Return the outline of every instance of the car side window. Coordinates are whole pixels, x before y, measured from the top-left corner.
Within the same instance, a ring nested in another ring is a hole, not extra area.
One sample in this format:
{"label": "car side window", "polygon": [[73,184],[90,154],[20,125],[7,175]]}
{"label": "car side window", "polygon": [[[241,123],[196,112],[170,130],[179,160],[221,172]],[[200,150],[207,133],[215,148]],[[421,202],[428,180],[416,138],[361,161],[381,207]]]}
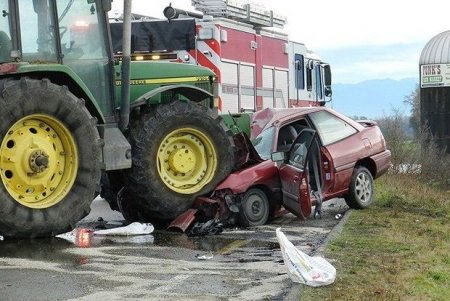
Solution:
{"label": "car side window", "polygon": [[327,111],[318,111],[309,115],[314,124],[322,140],[323,145],[327,145],[343,139],[352,135],[358,131],[348,123]]}
{"label": "car side window", "polygon": [[314,135],[314,131],[306,130],[301,132],[299,136],[295,141],[293,146],[289,154],[289,159],[288,164],[303,170],[305,167],[306,160],[309,146],[311,145]]}
{"label": "car side window", "polygon": [[289,159],[289,164],[298,168],[303,169],[305,164],[306,156],[307,152],[307,148],[304,143],[296,143],[293,148],[290,154]]}
{"label": "car side window", "polygon": [[285,152],[289,150],[291,148],[292,144],[297,137],[297,136],[303,129],[308,128],[310,127],[305,119],[300,119],[283,126],[279,129],[277,141],[277,146],[276,151],[281,151]]}

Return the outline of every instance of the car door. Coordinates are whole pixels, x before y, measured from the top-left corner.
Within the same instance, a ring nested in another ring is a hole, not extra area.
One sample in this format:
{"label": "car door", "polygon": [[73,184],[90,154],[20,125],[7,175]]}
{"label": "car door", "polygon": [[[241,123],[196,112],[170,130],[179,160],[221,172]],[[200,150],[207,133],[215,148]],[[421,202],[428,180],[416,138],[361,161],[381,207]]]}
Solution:
{"label": "car door", "polygon": [[295,140],[290,149],[285,156],[285,160],[279,165],[279,172],[283,196],[283,206],[288,210],[297,216],[303,219],[307,218],[311,213],[311,203],[309,183],[308,163],[310,156],[311,147],[316,138],[316,131],[309,129],[303,129]]}

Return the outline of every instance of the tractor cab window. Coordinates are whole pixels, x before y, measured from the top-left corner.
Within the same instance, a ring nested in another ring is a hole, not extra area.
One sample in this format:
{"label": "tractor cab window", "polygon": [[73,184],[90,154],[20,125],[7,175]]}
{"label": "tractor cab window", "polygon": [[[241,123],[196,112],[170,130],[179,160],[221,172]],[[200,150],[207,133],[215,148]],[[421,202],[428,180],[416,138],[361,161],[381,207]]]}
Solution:
{"label": "tractor cab window", "polygon": [[11,37],[9,21],[9,17],[8,0],[0,0],[0,57],[0,63],[11,61]]}
{"label": "tractor cab window", "polygon": [[106,44],[107,35],[106,25],[103,21],[102,10],[98,8],[94,1],[57,0],[57,11],[59,26],[59,33],[63,57],[62,61],[64,65],[68,65],[82,80],[93,95],[96,101],[104,112],[111,110],[110,106],[111,92],[110,80],[112,76],[107,51]]}
{"label": "tractor cab window", "polygon": [[98,22],[95,4],[90,4],[85,1],[63,0],[57,1],[58,10],[59,32],[61,41],[61,45],[65,61],[82,60],[101,59],[107,56],[104,44],[104,37]]}
{"label": "tractor cab window", "polygon": [[22,1],[18,3],[18,6],[20,14],[21,45],[22,57],[24,61],[35,62],[57,62],[56,40],[54,34],[54,24],[53,15],[51,11],[51,6],[50,1],[46,0],[34,1],[32,6],[29,1]]}

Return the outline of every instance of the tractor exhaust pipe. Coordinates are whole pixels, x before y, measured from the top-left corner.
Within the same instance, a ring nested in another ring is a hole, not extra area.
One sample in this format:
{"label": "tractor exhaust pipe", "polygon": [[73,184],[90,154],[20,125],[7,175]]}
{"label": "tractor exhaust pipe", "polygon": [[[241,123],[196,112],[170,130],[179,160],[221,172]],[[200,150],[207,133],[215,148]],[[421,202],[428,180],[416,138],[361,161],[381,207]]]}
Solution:
{"label": "tractor exhaust pipe", "polygon": [[182,9],[174,8],[170,5],[163,10],[163,12],[164,16],[169,20],[176,19],[181,15],[185,16],[190,17],[201,19],[203,18],[203,14],[200,13],[190,12]]}
{"label": "tractor exhaust pipe", "polygon": [[124,0],[123,19],[123,29],[122,54],[121,77],[121,94],[120,117],[120,121],[119,126],[122,131],[126,129],[129,124],[130,102],[130,73],[131,51],[131,20],[132,0]]}

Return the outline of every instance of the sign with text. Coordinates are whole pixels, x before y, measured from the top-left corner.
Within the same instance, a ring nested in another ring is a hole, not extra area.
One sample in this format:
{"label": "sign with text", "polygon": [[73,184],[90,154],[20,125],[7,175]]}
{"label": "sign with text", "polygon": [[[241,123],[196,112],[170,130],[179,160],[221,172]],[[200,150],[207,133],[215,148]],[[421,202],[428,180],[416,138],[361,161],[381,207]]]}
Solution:
{"label": "sign with text", "polygon": [[421,65],[420,67],[421,77],[420,75],[421,83],[421,88],[432,87],[443,87],[450,86],[450,64],[428,64],[426,65]]}

